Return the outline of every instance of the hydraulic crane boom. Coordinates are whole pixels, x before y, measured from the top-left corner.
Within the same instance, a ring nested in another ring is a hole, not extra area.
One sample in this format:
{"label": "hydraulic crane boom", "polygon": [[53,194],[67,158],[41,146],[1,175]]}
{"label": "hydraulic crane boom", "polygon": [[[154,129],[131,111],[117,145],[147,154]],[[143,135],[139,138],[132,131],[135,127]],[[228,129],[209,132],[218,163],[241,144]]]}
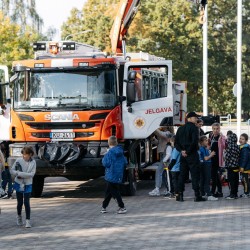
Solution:
{"label": "hydraulic crane boom", "polygon": [[140,0],[122,0],[120,3],[118,12],[115,18],[110,34],[111,41],[112,51],[115,54],[124,52],[123,49],[123,41],[125,41],[126,35],[129,27],[137,12],[139,3],[140,3]]}

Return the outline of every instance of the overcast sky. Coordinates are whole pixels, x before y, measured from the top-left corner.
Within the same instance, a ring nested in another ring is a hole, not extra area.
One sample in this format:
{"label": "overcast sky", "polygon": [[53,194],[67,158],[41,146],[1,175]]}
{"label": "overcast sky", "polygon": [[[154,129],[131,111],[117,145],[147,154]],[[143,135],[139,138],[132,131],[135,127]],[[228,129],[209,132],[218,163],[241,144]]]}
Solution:
{"label": "overcast sky", "polygon": [[86,0],[36,0],[36,8],[39,15],[40,15],[44,22],[43,32],[45,32],[49,26],[52,26],[58,30],[58,34],[57,35],[54,39],[56,40],[60,40],[60,34],[59,32],[62,24],[66,21],[70,14],[71,9],[75,7],[81,10]]}

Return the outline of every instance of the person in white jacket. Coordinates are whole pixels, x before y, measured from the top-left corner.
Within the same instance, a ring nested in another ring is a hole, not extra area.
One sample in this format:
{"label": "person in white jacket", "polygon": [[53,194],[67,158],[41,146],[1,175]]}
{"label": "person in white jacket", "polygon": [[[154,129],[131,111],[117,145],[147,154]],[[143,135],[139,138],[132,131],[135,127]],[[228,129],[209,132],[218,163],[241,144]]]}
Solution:
{"label": "person in white jacket", "polygon": [[164,168],[164,162],[166,162],[170,159],[172,151],[172,147],[170,145],[168,148],[168,145],[172,136],[172,134],[168,131],[161,131],[158,129],[153,133],[158,137],[156,138],[154,143],[157,144],[157,151],[159,154],[160,158],[160,162],[157,163],[157,168],[155,174],[155,187],[150,193],[149,191],[149,196],[160,196],[160,189],[162,185],[162,176]]}
{"label": "person in white jacket", "polygon": [[26,228],[30,228],[31,227],[30,220],[30,215],[31,211],[30,206],[30,200],[32,189],[33,178],[36,172],[36,161],[31,157],[35,154],[34,153],[33,149],[30,147],[24,147],[21,152],[23,156],[22,158],[18,158],[13,165],[11,169],[11,174],[15,177],[14,182],[14,189],[16,190],[17,204],[17,223],[18,227],[23,225],[22,216],[22,211],[23,203],[25,207],[26,219]]}

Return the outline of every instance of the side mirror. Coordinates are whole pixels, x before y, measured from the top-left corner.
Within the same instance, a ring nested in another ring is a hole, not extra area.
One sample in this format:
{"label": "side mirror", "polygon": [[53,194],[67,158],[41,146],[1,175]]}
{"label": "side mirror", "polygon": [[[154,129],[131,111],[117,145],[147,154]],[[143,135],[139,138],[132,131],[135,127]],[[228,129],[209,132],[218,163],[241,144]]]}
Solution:
{"label": "side mirror", "polygon": [[135,71],[130,71],[128,75],[128,80],[131,81],[135,81],[137,72]]}
{"label": "side mirror", "polygon": [[136,75],[136,71],[130,71],[128,75],[127,86],[126,90],[127,102],[127,106],[131,106],[132,103],[135,102],[136,96],[135,83]]}

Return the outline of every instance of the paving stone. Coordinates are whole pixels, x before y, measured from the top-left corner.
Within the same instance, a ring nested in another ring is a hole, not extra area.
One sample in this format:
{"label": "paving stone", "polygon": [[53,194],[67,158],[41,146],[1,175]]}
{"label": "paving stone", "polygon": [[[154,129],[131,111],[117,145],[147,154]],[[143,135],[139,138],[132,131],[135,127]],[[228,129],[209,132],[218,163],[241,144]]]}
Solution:
{"label": "paving stone", "polygon": [[[128,213],[120,215],[116,213],[117,206],[114,200],[111,201],[107,214],[101,214],[100,210],[104,192],[104,184],[102,179],[90,183],[72,182],[60,182],[46,183],[44,198],[31,198],[31,220],[33,227],[29,229],[16,226],[16,200],[0,200],[0,204],[2,212],[0,216],[0,249],[9,250],[18,250],[35,249],[39,250],[76,249],[104,250],[108,249],[165,250],[207,250],[232,250],[237,249],[248,250],[250,245],[249,229],[250,221],[250,199],[225,200],[225,198],[221,198],[217,201],[210,201],[197,203],[193,201],[193,192],[191,188],[191,184],[187,184],[183,202],[177,202],[173,199],[169,200],[163,197],[149,197],[148,192],[153,188],[153,181],[142,181],[139,185],[137,195],[132,197],[123,197]],[[230,192],[226,185],[223,189],[224,197]],[[242,192],[242,186],[239,186],[240,192]]]}

